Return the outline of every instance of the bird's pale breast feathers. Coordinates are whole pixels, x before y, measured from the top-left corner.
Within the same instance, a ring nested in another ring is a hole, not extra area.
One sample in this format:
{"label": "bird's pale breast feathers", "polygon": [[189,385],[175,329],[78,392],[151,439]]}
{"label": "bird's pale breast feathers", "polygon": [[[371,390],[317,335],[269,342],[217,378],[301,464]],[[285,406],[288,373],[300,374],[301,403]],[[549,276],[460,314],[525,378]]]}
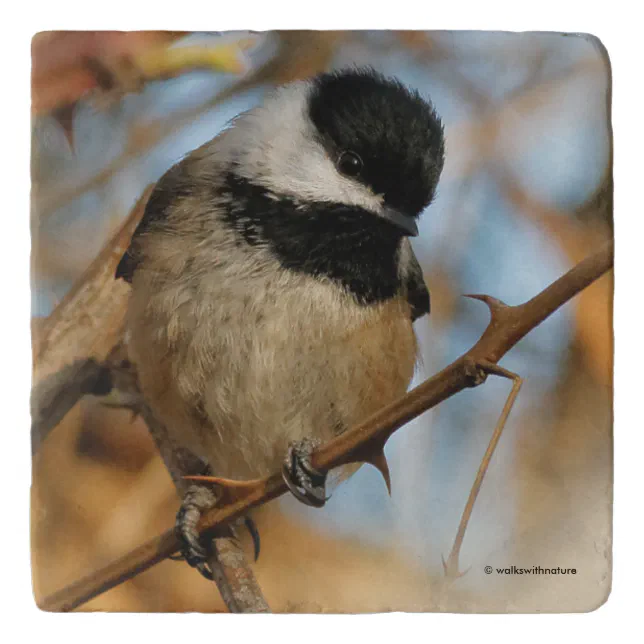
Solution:
{"label": "bird's pale breast feathers", "polygon": [[[411,321],[429,311],[429,294],[406,232],[385,216],[386,208],[414,220],[432,200],[443,162],[443,129],[431,105],[415,93],[366,69],[322,75],[278,90],[261,106],[235,119],[229,128],[175,165],[159,181],[147,205],[145,215],[116,273],[134,286],[128,316],[131,334],[130,351],[138,367],[145,397],[182,443],[212,465],[220,475],[238,478],[267,473],[278,464],[288,442],[308,435],[329,437],[405,392],[412,375],[417,350]],[[358,159],[338,163],[347,150]]]}

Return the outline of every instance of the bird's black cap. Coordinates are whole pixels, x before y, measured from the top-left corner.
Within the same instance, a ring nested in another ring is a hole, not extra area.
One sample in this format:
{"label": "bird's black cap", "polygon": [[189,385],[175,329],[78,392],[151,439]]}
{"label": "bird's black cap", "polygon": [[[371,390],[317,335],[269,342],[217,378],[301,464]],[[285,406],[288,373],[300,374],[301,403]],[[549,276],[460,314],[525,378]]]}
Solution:
{"label": "bird's black cap", "polygon": [[331,156],[336,159],[345,151],[355,152],[362,159],[364,166],[357,179],[371,188],[374,193],[384,195],[386,205],[412,216],[418,216],[433,198],[444,161],[444,141],[442,124],[432,105],[415,91],[409,89],[397,80],[387,78],[370,68],[357,68],[318,75],[314,80],[309,102],[309,114],[322,142]]}

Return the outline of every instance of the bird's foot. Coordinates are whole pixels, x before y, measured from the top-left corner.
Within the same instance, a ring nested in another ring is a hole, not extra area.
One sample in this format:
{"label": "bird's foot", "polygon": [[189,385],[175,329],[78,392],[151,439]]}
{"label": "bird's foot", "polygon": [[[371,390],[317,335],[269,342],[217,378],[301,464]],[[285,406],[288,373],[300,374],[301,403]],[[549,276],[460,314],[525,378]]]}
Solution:
{"label": "bird's foot", "polygon": [[194,484],[188,488],[176,517],[175,529],[181,544],[181,557],[191,566],[197,569],[206,579],[213,580],[213,574],[208,562],[210,553],[208,545],[201,541],[197,526],[202,514],[216,506],[219,497],[212,489],[203,485]]}
{"label": "bird's foot", "polygon": [[[199,571],[207,579],[212,580],[213,574],[207,561],[211,555],[210,546],[212,538],[201,540],[197,526],[202,514],[216,506],[220,498],[212,488],[205,485],[194,484],[189,487],[176,518],[176,531],[182,546],[180,555],[171,558],[178,560],[184,560]],[[239,519],[233,524],[225,527],[225,536],[238,540],[237,527],[242,524],[248,531],[252,539],[255,562],[259,558],[261,544],[260,536],[255,523],[251,517],[247,516]]]}
{"label": "bird's foot", "polygon": [[294,496],[304,504],[315,507],[323,507],[328,499],[325,488],[327,473],[314,468],[311,463],[311,455],[314,449],[320,445],[321,441],[309,438],[294,442],[289,446],[285,460],[282,467],[282,475],[287,486]]}

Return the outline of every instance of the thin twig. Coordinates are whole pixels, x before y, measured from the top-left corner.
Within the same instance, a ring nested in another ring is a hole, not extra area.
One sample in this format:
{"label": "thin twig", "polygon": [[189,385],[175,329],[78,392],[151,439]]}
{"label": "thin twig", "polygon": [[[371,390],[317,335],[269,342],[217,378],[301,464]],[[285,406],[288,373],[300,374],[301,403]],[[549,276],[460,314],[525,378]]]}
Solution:
{"label": "thin twig", "polygon": [[211,553],[208,564],[213,573],[215,582],[229,611],[233,613],[269,613],[270,609],[239,542],[229,537],[212,538]]}
{"label": "thin twig", "polygon": [[[316,451],[312,460],[315,468],[328,469],[356,461],[378,462],[386,441],[393,432],[413,418],[466,388],[476,386],[482,382],[477,364],[486,362],[494,364],[530,331],[561,306],[612,268],[613,264],[613,245],[610,241],[600,250],[580,263],[528,302],[518,306],[508,306],[488,296],[474,296],[487,304],[491,312],[490,323],[479,340],[472,348],[443,370],[398,400],[375,414],[353,429],[337,437]],[[173,529],[142,545],[106,567],[87,576],[46,598],[40,604],[41,609],[53,611],[66,611],[71,610],[156,564],[178,551],[179,543]],[[204,532],[243,516],[252,508],[263,504],[285,493],[287,488],[279,472],[269,477],[223,490],[222,504],[202,517],[199,528]]]}
{"label": "thin twig", "polygon": [[[459,571],[459,559],[463,541],[472,512],[483,482],[507,421],[523,382],[521,377],[497,366],[493,365],[497,369],[491,369],[490,372],[513,380],[513,385],[481,462],[460,520],[456,536],[451,550],[447,560],[443,560],[445,575],[449,580],[455,580],[465,573]],[[484,363],[479,364],[484,370],[489,366]]]}

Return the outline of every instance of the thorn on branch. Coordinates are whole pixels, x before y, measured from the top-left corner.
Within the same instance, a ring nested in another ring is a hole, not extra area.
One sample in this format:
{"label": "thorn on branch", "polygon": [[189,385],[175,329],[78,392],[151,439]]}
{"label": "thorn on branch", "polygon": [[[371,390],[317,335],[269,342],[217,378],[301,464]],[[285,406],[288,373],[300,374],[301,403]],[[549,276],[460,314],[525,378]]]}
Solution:
{"label": "thorn on branch", "polygon": [[392,488],[390,472],[384,451],[384,447],[377,451],[366,461],[378,470],[382,476],[385,482],[389,496],[392,494]]}
{"label": "thorn on branch", "polygon": [[467,298],[481,301],[485,303],[488,307],[493,317],[497,314],[502,310],[510,308],[507,304],[500,300],[491,296],[483,294],[465,294],[462,296]]}
{"label": "thorn on branch", "polygon": [[191,475],[182,477],[184,480],[206,485],[212,487],[220,497],[220,504],[231,504],[236,502],[261,490],[265,483],[264,479],[240,480],[229,479],[207,475]]}

